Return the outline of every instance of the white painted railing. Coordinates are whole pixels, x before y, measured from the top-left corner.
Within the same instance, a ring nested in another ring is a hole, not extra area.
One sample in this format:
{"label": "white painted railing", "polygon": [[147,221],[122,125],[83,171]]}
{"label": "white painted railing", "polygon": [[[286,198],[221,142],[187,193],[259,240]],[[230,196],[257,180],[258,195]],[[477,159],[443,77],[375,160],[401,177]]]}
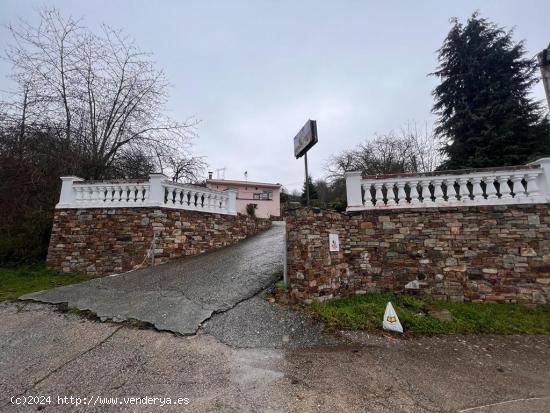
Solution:
{"label": "white painted railing", "polygon": [[481,205],[544,203],[550,203],[550,158],[544,158],[529,164],[521,166],[433,172],[417,174],[401,174],[378,176],[362,176],[361,172],[346,172],[346,185],[348,205],[347,211],[378,209],[411,208]]}
{"label": "white painted railing", "polygon": [[85,181],[80,178],[72,176],[61,177],[62,185],[59,202],[55,208],[98,208],[143,207],[158,207],[191,210],[213,213],[236,215],[236,190],[217,191],[199,186],[182,184],[173,182],[163,174],[151,174],[148,180]]}

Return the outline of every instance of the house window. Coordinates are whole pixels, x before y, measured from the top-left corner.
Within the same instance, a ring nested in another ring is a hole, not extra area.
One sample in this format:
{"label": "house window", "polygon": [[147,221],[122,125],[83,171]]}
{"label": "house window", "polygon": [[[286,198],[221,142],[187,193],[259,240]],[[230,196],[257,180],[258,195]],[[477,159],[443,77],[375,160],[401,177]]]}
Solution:
{"label": "house window", "polygon": [[273,198],[273,192],[271,191],[261,191],[263,192],[258,192],[253,194],[253,199],[256,200],[272,200]]}

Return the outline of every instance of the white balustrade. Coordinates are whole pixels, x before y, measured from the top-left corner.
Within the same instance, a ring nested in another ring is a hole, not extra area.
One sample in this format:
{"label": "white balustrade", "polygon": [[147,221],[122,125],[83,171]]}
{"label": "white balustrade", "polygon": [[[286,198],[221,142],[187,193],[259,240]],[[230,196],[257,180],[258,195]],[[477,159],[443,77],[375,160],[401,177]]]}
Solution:
{"label": "white balustrade", "polygon": [[520,166],[451,171],[442,171],[418,174],[403,174],[362,177],[360,172],[346,172],[346,186],[349,211],[373,209],[414,208],[480,205],[523,204],[528,203],[550,203],[550,158],[544,158],[526,165]]}
{"label": "white balustrade", "polygon": [[62,185],[59,202],[55,208],[104,208],[127,207],[159,207],[199,211],[213,213],[236,215],[236,190],[217,191],[202,187],[172,182],[164,174],[151,174],[149,180],[107,181],[86,181],[74,176],[61,177]]}

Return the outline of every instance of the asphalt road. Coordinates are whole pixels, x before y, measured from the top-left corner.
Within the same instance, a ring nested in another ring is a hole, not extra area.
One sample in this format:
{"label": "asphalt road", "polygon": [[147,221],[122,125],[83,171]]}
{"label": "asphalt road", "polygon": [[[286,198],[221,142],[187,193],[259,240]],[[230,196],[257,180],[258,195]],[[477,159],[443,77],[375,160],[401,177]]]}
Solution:
{"label": "asphalt road", "polygon": [[[42,303],[0,303],[0,411],[5,412],[120,412],[220,412],[500,412],[537,413],[550,411],[550,336],[446,336],[401,340],[355,333],[345,333],[348,344],[301,348],[243,347],[228,345],[201,330],[195,336],[181,336],[153,330],[141,330],[120,324],[87,320],[74,314],[58,312],[54,307]],[[13,404],[31,396],[42,398],[42,405],[25,406]],[[188,400],[186,405],[166,404],[169,397],[172,404],[179,398]],[[147,402],[146,396],[151,398],[149,404],[131,404],[133,398]]]}
{"label": "asphalt road", "polygon": [[103,320],[121,321],[135,319],[152,324],[157,330],[166,330],[185,335],[195,334],[201,324],[210,318],[213,314],[222,313],[234,307],[239,303],[256,295],[282,276],[284,247],[283,243],[284,229],[283,223],[274,223],[273,227],[269,230],[232,246],[199,256],[182,259],[158,266],[139,270],[120,275],[100,278],[82,283],[24,295],[21,299],[55,304],[66,303],[71,307],[92,312]]}

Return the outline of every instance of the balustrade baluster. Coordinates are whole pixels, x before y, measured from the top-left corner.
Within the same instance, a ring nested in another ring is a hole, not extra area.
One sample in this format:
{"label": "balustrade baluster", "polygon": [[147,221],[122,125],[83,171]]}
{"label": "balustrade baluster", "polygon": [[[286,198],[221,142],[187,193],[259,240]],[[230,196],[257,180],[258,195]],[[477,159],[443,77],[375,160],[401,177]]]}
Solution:
{"label": "balustrade baluster", "polygon": [[447,199],[448,202],[456,202],[458,199],[458,195],[457,190],[455,186],[456,179],[452,178],[450,178],[445,180]]}
{"label": "balustrade baluster", "polygon": [[104,186],[100,186],[98,187],[97,198],[97,202],[102,205],[104,204],[105,198],[105,188]]}
{"label": "balustrade baluster", "polygon": [[126,204],[128,203],[129,196],[128,194],[129,190],[129,186],[127,185],[122,185],[121,188],[121,203]]}
{"label": "balustrade baluster", "polygon": [[512,199],[511,190],[511,189],[508,183],[509,179],[509,176],[499,176],[498,175],[497,180],[499,184],[499,192],[501,195],[501,199],[509,200]]}
{"label": "balustrade baluster", "polygon": [[483,178],[484,183],[485,181],[487,198],[489,200],[493,200],[498,199],[497,193],[497,189],[495,185],[495,181],[496,177],[494,176],[490,176]]}
{"label": "balustrade baluster", "polygon": [[92,185],[89,189],[89,197],[88,201],[91,205],[92,204],[95,202],[96,186]]}
{"label": "balustrade baluster", "polygon": [[402,181],[398,181],[396,185],[397,185],[397,201],[400,206],[406,206],[407,204],[406,194],[405,189],[406,182]]}
{"label": "balustrade baluster", "polygon": [[88,195],[87,188],[84,186],[83,186],[80,188],[81,192],[81,201],[84,203],[88,202]]}
{"label": "balustrade baluster", "polygon": [[538,174],[539,173],[528,173],[525,178],[527,183],[527,195],[531,197],[539,196],[540,194],[537,182]]}
{"label": "balustrade baluster", "polygon": [[79,189],[80,194],[79,199],[81,203],[85,203],[86,201],[86,191],[84,186],[80,186]]}
{"label": "balustrade baluster", "polygon": [[513,175],[511,178],[513,184],[513,188],[514,198],[519,199],[525,198],[526,196],[525,190],[523,186],[522,181],[524,176],[523,175]]}
{"label": "balustrade baluster", "polygon": [[435,179],[431,182],[434,186],[434,193],[435,203],[440,203],[445,202],[443,188],[442,189],[443,180],[441,179]]}
{"label": "balustrade baluster", "polygon": [[93,186],[90,186],[86,188],[86,202],[89,204],[93,202]]}
{"label": "balustrade baluster", "polygon": [[117,203],[122,204],[123,202],[123,187],[120,185],[115,185]]}
{"label": "balustrade baluster", "polygon": [[472,191],[473,199],[474,202],[479,202],[484,200],[483,194],[483,190],[480,184],[481,182],[481,178],[477,177],[471,179],[471,180],[473,187]]}
{"label": "balustrade baluster", "polygon": [[421,181],[422,195],[422,203],[427,204],[431,203],[432,199],[430,190],[429,185],[430,187],[430,181],[428,180],[423,180]]}
{"label": "balustrade baluster", "polygon": [[373,207],[374,203],[371,191],[372,183],[366,183],[362,185],[362,186],[364,193],[364,198],[363,205],[364,205],[368,208]]}
{"label": "balustrade baluster", "polygon": [[178,188],[175,188],[175,187],[171,189],[172,194],[173,192],[172,204],[173,206],[177,206],[178,204]]}
{"label": "balustrade baluster", "polygon": [[113,202],[118,204],[119,202],[120,195],[118,187],[113,185],[111,188],[112,192],[113,200]]}
{"label": "balustrade baluster", "polygon": [[118,204],[120,199],[120,194],[118,186],[114,185],[112,187],[111,185],[112,197],[113,197],[112,202]]}
{"label": "balustrade baluster", "polygon": [[378,207],[383,206],[384,204],[384,198],[382,190],[382,183],[376,183],[374,184],[375,192],[375,206]]}
{"label": "balustrade baluster", "polygon": [[470,195],[470,191],[468,187],[469,178],[465,177],[462,177],[457,179],[459,186],[459,193],[460,201],[463,203],[467,203],[471,201]]}
{"label": "balustrade baluster", "polygon": [[115,190],[115,199],[117,203],[121,203],[122,198],[122,194],[121,187],[117,185],[114,186]]}
{"label": "balustrade baluster", "polygon": [[136,185],[132,185],[130,186],[129,201],[131,204],[135,204],[137,201],[136,190],[137,192]]}
{"label": "balustrade baluster", "polygon": [[126,195],[127,199],[126,203],[130,206],[133,206],[135,203],[135,186],[134,184],[131,184],[127,185]]}
{"label": "balustrade baluster", "polygon": [[409,187],[410,191],[410,204],[412,205],[416,205],[420,203],[419,196],[420,195],[418,189],[418,181],[413,180],[408,182]]}
{"label": "balustrade baluster", "polygon": [[395,206],[397,205],[395,197],[394,187],[394,183],[385,183],[384,185],[386,189],[386,193],[387,205],[390,206]]}
{"label": "balustrade baluster", "polygon": [[[450,179],[443,179],[442,181],[441,188],[443,193],[442,200],[444,202],[446,202],[453,201],[455,197],[454,195],[455,191],[453,186],[454,180]],[[443,186],[445,186],[445,191],[443,191]]]}
{"label": "balustrade baluster", "polygon": [[150,198],[150,187],[146,185],[141,185],[140,188],[140,193],[141,194],[140,201],[141,199],[143,203],[146,203]]}

